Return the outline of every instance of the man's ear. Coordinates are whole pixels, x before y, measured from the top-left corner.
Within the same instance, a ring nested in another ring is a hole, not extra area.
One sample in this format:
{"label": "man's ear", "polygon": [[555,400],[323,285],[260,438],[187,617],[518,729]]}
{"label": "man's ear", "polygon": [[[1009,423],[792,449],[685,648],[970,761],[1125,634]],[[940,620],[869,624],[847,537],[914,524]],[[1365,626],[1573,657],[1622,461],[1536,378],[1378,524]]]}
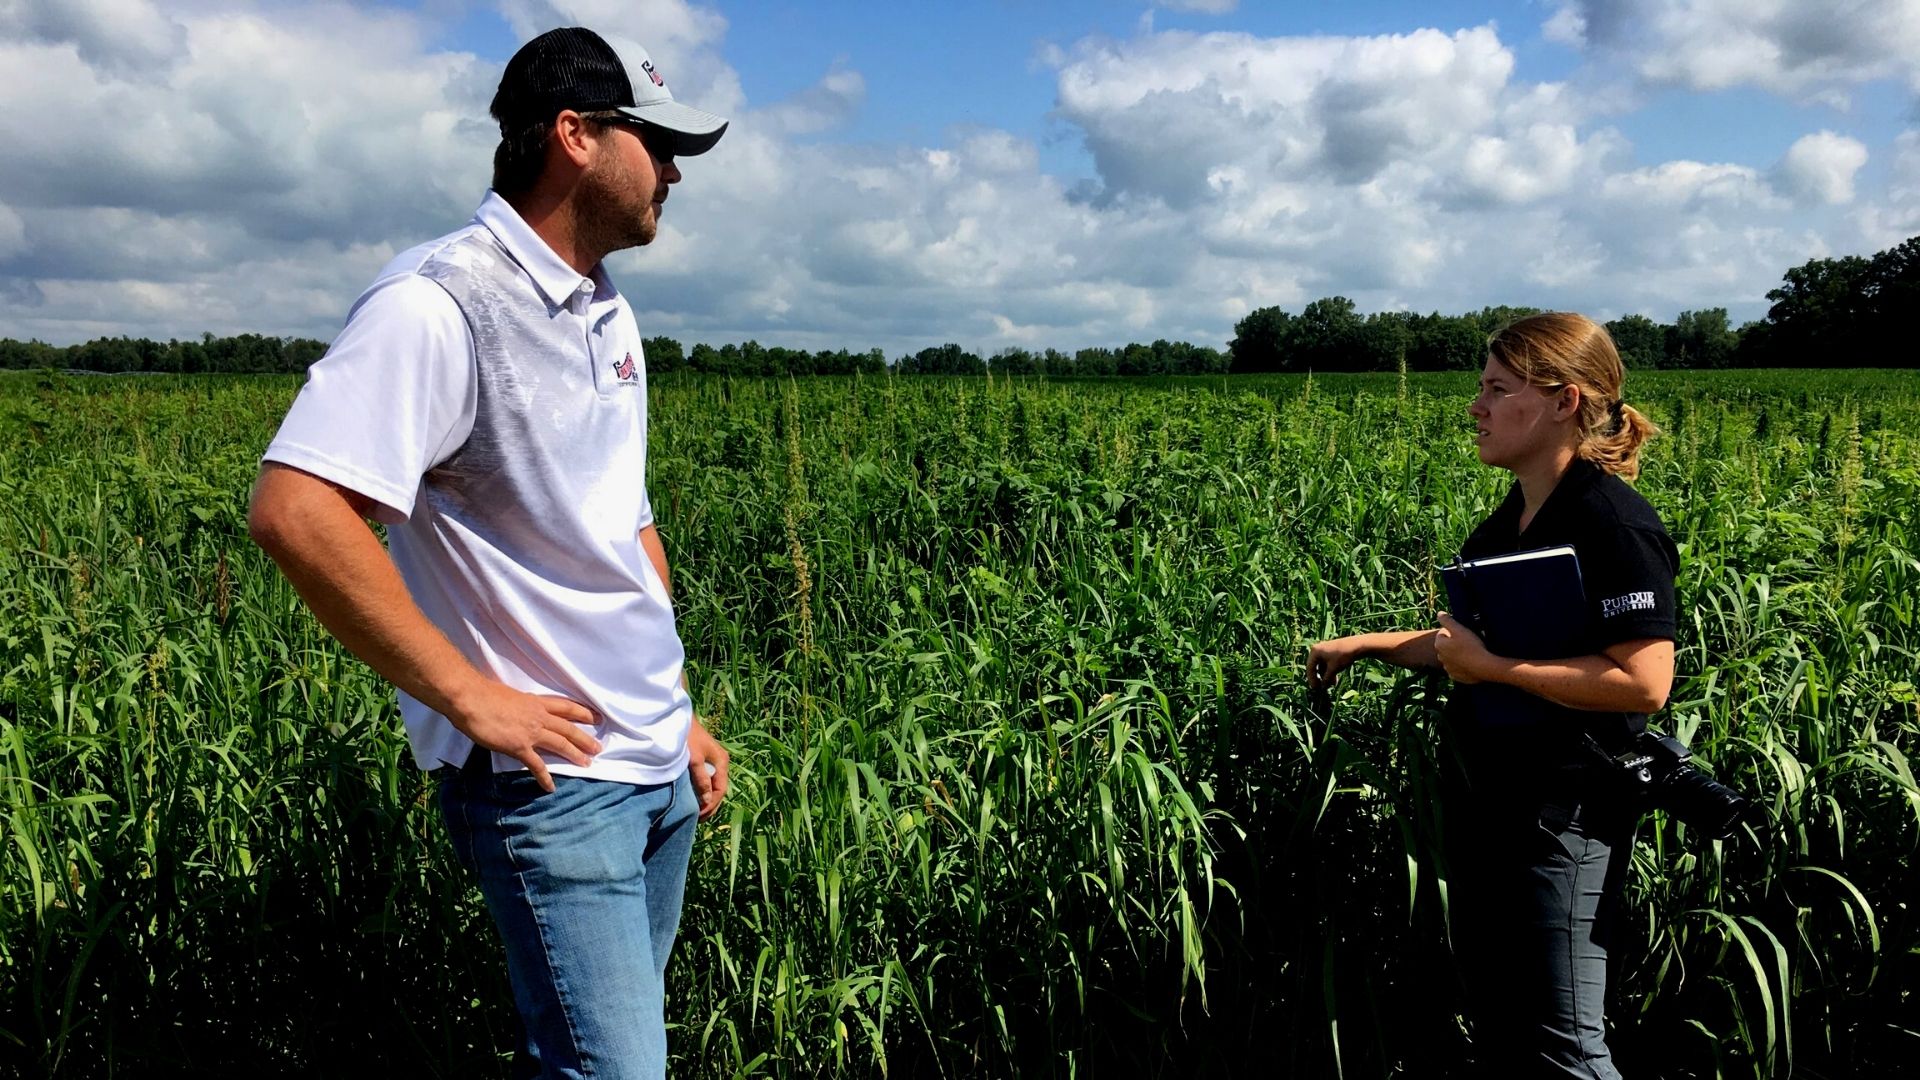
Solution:
{"label": "man's ear", "polygon": [[562,110],[555,118],[553,129],[553,149],[577,168],[585,168],[592,158],[600,133],[597,127],[574,110]]}

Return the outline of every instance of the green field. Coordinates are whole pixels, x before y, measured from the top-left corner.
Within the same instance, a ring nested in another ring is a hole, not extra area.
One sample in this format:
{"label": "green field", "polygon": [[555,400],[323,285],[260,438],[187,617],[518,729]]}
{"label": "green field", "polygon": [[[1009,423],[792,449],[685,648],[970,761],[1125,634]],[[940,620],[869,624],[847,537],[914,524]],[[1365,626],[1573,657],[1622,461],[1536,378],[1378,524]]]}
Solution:
{"label": "green field", "polygon": [[[696,701],[734,753],[734,790],[719,821],[702,829],[668,995],[678,1076],[1456,1075],[1464,1059],[1430,805],[1443,680],[1364,665],[1331,703],[1309,701],[1298,668],[1308,642],[1338,632],[1429,624],[1440,564],[1503,493],[1508,476],[1477,464],[1466,414],[1471,375],[1130,381],[662,378],[652,386],[652,499],[672,561]],[[505,1075],[513,1025],[498,948],[408,757],[388,688],[330,641],[244,532],[244,502],[257,459],[298,384],[283,378],[80,378],[0,377],[0,1074]],[[1661,373],[1631,375],[1628,396],[1664,426],[1639,482],[1682,546],[1680,676],[1666,723],[1765,807],[1764,826],[1726,843],[1707,842],[1661,816],[1644,823],[1629,888],[1634,925],[1616,971],[1613,1042],[1628,1076],[1894,1076],[1920,1058],[1920,785],[1920,380],[1908,373]]]}

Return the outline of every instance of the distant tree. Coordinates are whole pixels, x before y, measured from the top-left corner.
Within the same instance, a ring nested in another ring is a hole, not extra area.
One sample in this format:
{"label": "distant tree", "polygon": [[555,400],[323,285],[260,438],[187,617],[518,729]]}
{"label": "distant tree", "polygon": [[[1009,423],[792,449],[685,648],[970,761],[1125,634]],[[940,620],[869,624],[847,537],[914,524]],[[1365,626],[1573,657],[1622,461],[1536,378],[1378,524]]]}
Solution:
{"label": "distant tree", "polygon": [[[141,370],[156,373],[177,374],[182,372],[182,353],[179,341],[162,343],[141,339],[140,345],[141,357]],[[325,352],[325,343],[307,341],[303,339],[287,339],[287,345],[282,351],[285,358],[285,348],[291,348],[297,343],[303,348],[317,346],[319,351],[312,354],[313,359]]]}
{"label": "distant tree", "polygon": [[203,335],[204,357],[204,372],[228,374],[279,370],[281,348],[279,340],[248,333],[229,337],[217,338],[210,334]]}
{"label": "distant tree", "polygon": [[780,346],[764,347],[761,364],[764,373],[774,375],[805,375],[815,373],[814,358],[813,354],[804,350],[791,349]]}
{"label": "distant tree", "polygon": [[1920,312],[1920,237],[1915,237],[1875,255],[1870,263],[1868,308],[1861,327],[1856,362],[1868,366],[1920,366],[1909,329],[1915,312]]}
{"label": "distant tree", "polygon": [[1116,369],[1118,374],[1124,376],[1133,376],[1157,374],[1155,367],[1155,353],[1151,346],[1139,343],[1130,343],[1117,351]]}
{"label": "distant tree", "polygon": [[668,372],[683,370],[689,365],[681,343],[677,340],[666,336],[656,336],[644,339],[642,343],[646,369],[649,373]]}
{"label": "distant tree", "polygon": [[234,373],[300,373],[326,352],[327,343],[311,339],[247,334],[218,338],[208,332],[199,342],[172,340],[163,343],[149,338],[105,337],[66,347],[54,347],[38,341],[20,342],[0,338],[0,368],[68,368],[109,373],[133,373],[191,374],[208,371]]}
{"label": "distant tree", "polygon": [[1295,317],[1276,306],[1259,308],[1250,312],[1235,324],[1235,336],[1229,344],[1230,370],[1236,373],[1280,372],[1291,369],[1292,325]]}
{"label": "distant tree", "polygon": [[949,343],[941,346],[925,348],[902,362],[901,374],[976,375],[986,373],[986,364],[978,355],[964,350],[957,344]]}
{"label": "distant tree", "polygon": [[246,373],[279,369],[281,345],[278,339],[251,333],[245,333],[224,340],[230,344],[226,370],[235,373]]}
{"label": "distant tree", "polygon": [[1667,328],[1663,367],[1722,369],[1731,365],[1737,343],[1737,336],[1730,327],[1726,308],[1713,308],[1696,311],[1682,311],[1672,326]]}
{"label": "distant tree", "polygon": [[1815,259],[1786,271],[1782,285],[1766,293],[1771,305],[1766,317],[1767,329],[1754,349],[1746,350],[1744,358],[1763,366],[1841,367],[1859,364],[1859,331],[1870,315],[1873,263],[1856,255],[1834,259]]}
{"label": "distant tree", "polygon": [[1383,312],[1367,316],[1355,337],[1352,362],[1355,370],[1396,371],[1411,349],[1413,337],[1408,316],[1398,312]]}
{"label": "distant tree", "polygon": [[1080,375],[1099,376],[1116,374],[1118,369],[1118,358],[1114,351],[1106,348],[1091,347],[1078,350],[1074,358],[1074,373]]}
{"label": "distant tree", "polygon": [[164,359],[166,352],[166,346],[150,338],[132,338],[130,342],[136,356],[136,366],[133,370],[144,372],[155,372],[163,370]]}
{"label": "distant tree", "polygon": [[1183,342],[1174,342],[1164,337],[1154,341],[1149,345],[1152,355],[1150,370],[1157,374],[1190,374],[1186,369],[1187,345]]}
{"label": "distant tree", "polygon": [[0,339],[0,368],[11,369],[47,369],[67,366],[66,351],[37,340],[22,342],[9,339]]}
{"label": "distant tree", "polygon": [[1427,316],[1415,316],[1410,320],[1411,340],[1408,355],[1408,367],[1415,370],[1477,370],[1485,361],[1487,350],[1487,335],[1473,317],[1442,315],[1436,312]]}
{"label": "distant tree", "polygon": [[1475,320],[1483,332],[1490,335],[1517,320],[1528,316],[1541,313],[1543,309],[1526,306],[1499,305],[1485,307],[1479,312],[1469,316]]}
{"label": "distant tree", "polygon": [[325,354],[328,348],[328,343],[312,339],[298,338],[289,338],[283,342],[282,359],[285,370],[297,373],[304,373],[311,365]]}
{"label": "distant tree", "polygon": [[131,372],[140,370],[140,358],[138,350],[130,338],[97,338],[78,346],[69,359],[72,367],[93,371],[111,373]]}
{"label": "distant tree", "polygon": [[1362,335],[1363,322],[1350,298],[1335,296],[1315,300],[1307,305],[1294,323],[1292,335],[1294,366],[1323,371],[1345,371],[1362,370],[1367,358],[1363,350]]}
{"label": "distant tree", "polygon": [[1199,375],[1225,373],[1228,369],[1228,357],[1219,350],[1186,342],[1156,341],[1154,347],[1161,355],[1161,369],[1170,374],[1185,375]]}
{"label": "distant tree", "polygon": [[37,340],[23,342],[10,339],[0,339],[0,369],[17,369],[47,368],[60,366],[59,350]]}
{"label": "distant tree", "polygon": [[1666,347],[1667,327],[1639,314],[1630,314],[1606,323],[1605,327],[1613,341],[1624,365],[1629,368],[1657,368],[1663,361]]}
{"label": "distant tree", "polygon": [[770,375],[787,374],[784,370],[775,369],[776,359],[767,348],[753,339],[749,339],[739,344],[739,362],[743,373],[755,375]]}
{"label": "distant tree", "polygon": [[988,367],[991,372],[997,375],[1034,375],[1038,369],[1034,354],[1025,349],[1015,346],[1007,346],[996,353],[989,359]]}

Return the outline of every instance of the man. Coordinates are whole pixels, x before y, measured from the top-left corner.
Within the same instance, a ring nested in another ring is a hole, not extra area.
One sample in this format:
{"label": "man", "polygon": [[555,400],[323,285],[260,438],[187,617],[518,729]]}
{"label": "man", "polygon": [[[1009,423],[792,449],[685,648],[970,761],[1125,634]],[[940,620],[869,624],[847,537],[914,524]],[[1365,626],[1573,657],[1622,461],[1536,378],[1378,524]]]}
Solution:
{"label": "man", "polygon": [[[504,942],[528,1060],[545,1076],[664,1076],[663,972],[676,929],[696,817],[713,815],[727,788],[728,753],[694,720],[670,598],[668,569],[645,489],[647,399],[640,337],[631,311],[600,265],[609,252],[651,242],[677,169],[673,159],[710,150],[727,121],[675,102],[649,58],[636,82],[607,43],[589,30],[565,27],[534,38],[509,61],[490,110],[502,129],[492,189],[467,227],[398,256],[358,300],[269,446],[253,496],[249,527],[329,631],[395,685],[417,765],[440,773],[441,808],[460,859],[475,872]],[[366,522],[388,525],[391,560]]]}

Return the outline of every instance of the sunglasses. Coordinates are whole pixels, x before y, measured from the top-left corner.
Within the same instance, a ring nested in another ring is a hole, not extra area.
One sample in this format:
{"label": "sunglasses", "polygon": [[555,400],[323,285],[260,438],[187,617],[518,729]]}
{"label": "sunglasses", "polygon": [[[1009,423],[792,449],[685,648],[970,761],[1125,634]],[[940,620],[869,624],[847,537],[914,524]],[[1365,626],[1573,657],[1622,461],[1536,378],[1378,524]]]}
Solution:
{"label": "sunglasses", "polygon": [[650,156],[661,166],[672,164],[675,156],[670,133],[641,121],[622,116],[603,119],[603,123],[626,127],[632,130],[640,140]]}

